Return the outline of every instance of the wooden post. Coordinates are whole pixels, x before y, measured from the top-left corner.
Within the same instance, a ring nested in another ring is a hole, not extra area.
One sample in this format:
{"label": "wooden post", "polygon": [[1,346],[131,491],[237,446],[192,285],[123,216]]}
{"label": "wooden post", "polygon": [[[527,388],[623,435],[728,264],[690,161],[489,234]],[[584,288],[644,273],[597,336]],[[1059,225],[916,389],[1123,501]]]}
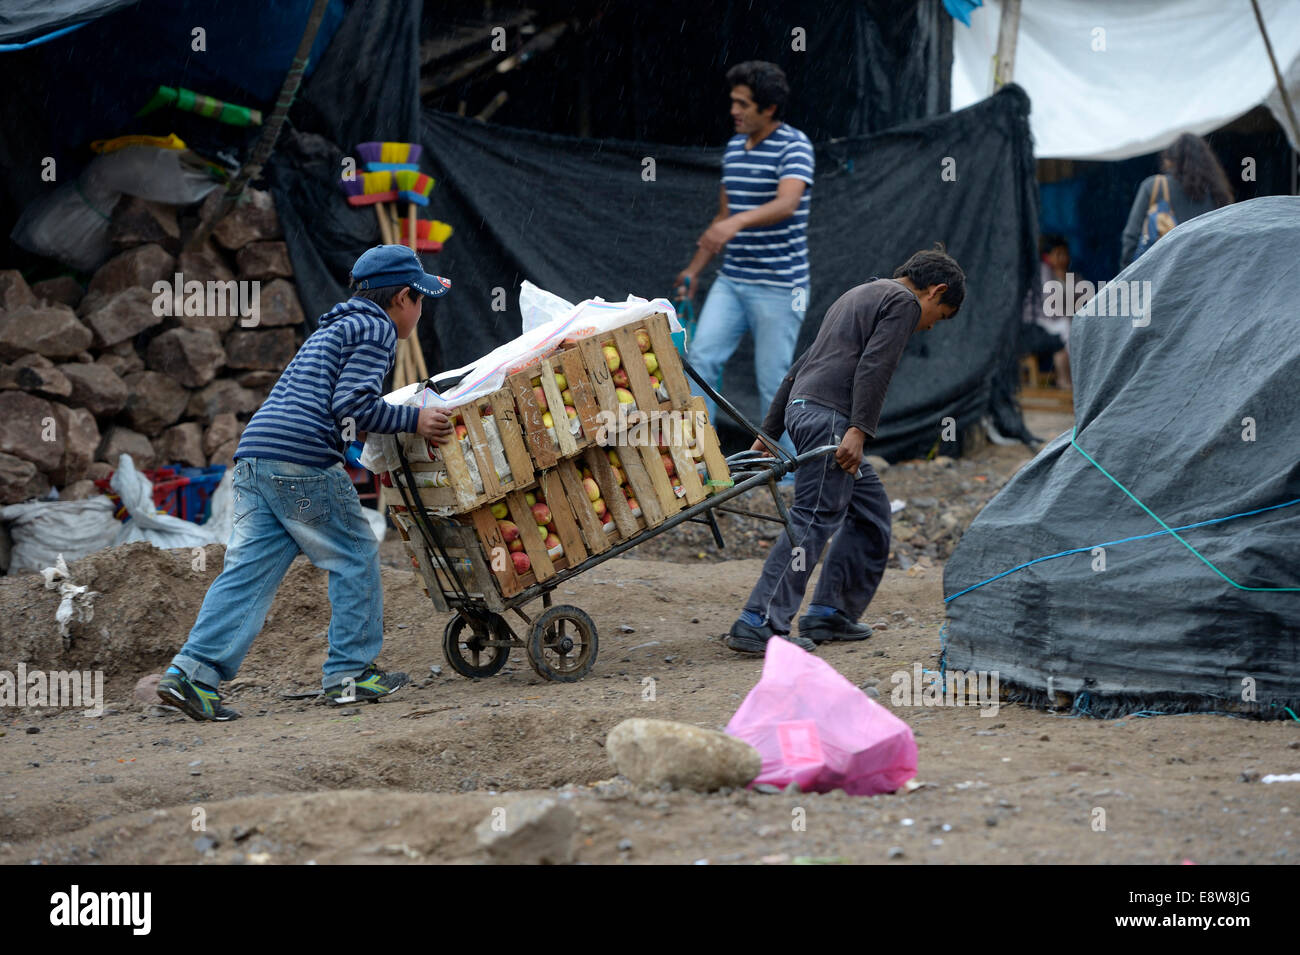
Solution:
{"label": "wooden post", "polygon": [[993,92],[1014,80],[1014,63],[1021,9],[1021,0],[1002,0],[997,49],[995,55]]}

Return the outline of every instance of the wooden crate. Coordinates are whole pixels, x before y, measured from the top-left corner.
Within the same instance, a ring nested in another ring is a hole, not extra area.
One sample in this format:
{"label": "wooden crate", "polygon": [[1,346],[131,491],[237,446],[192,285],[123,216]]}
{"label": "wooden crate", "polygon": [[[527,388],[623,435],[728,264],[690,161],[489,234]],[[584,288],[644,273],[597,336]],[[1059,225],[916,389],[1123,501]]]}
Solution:
{"label": "wooden crate", "polygon": [[[635,400],[636,412],[623,419],[631,428],[620,427],[610,446],[616,446],[649,526],[654,526],[686,506],[699,503],[709,494],[698,474],[688,443],[687,417],[694,412],[693,401],[679,357],[672,341],[666,314],[658,313],[610,332],[576,339],[603,409],[616,410],[629,407],[618,402],[617,387],[602,348],[610,343],[619,351],[620,367],[626,370],[627,390]],[[644,332],[658,363],[665,398],[653,386],[637,340],[637,332]],[[637,420],[645,421],[644,431],[635,429]],[[679,479],[681,489],[673,488],[673,476]]]}
{"label": "wooden crate", "polygon": [[[537,468],[553,468],[560,459],[577,455],[594,442],[599,428],[599,407],[596,392],[585,363],[575,347],[567,347],[508,377],[507,385],[515,400],[527,448]],[[568,419],[557,374],[563,375],[577,414],[576,419]],[[545,427],[543,415],[547,410],[551,413],[553,426],[550,430]],[[546,408],[537,400],[536,387],[543,390]],[[577,420],[577,431],[572,430],[571,420]]]}
{"label": "wooden crate", "polygon": [[[432,445],[418,435],[399,435],[417,482],[428,480],[442,486],[420,486],[415,489],[424,505],[446,514],[466,513],[500,499],[510,492],[531,487],[534,482],[534,468],[526,446],[516,406],[509,390],[504,388],[451,410],[449,414],[462,422],[467,432],[468,451],[475,464],[482,483],[482,491],[477,489],[472,479],[466,450],[458,439],[432,449]],[[491,444],[484,421],[490,417],[500,437],[506,463],[510,472],[509,480],[499,477],[493,462]],[[400,505],[403,501],[396,487],[388,486],[381,491],[381,504]],[[392,472],[389,482],[398,483],[401,472]]]}

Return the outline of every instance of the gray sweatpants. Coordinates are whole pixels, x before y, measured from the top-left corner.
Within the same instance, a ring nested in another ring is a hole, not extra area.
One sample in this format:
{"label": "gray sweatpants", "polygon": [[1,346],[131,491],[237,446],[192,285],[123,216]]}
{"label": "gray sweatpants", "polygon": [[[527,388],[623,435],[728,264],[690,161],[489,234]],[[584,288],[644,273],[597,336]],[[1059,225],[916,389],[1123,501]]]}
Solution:
{"label": "gray sweatpants", "polygon": [[[760,577],[744,608],[766,619],[775,632],[789,632],[791,620],[801,604],[809,577],[829,539],[830,545],[812,603],[835,607],[856,622],[865,610],[877,589],[887,564],[891,532],[890,501],[876,473],[863,457],[857,478],[840,468],[832,453],[796,470],[794,504],[788,509],[794,548],[784,531],[773,544]],[[806,402],[792,402],[786,407],[785,426],[799,453],[827,444],[838,444],[848,426],[848,417],[829,408]]]}

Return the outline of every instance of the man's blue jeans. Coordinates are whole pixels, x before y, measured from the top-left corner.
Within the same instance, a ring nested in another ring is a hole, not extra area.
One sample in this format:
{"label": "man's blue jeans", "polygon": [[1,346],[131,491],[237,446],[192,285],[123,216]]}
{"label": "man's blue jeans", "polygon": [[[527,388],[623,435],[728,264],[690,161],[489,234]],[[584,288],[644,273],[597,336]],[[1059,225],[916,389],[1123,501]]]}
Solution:
{"label": "man's blue jeans", "polygon": [[[689,359],[701,376],[717,390],[723,367],[734,352],[746,330],[754,335],[755,373],[760,404],[758,424],[768,410],[791,363],[800,328],[806,311],[807,289],[780,287],[735,281],[718,274],[707,296],[695,335],[689,344]],[[717,422],[717,408],[708,400],[710,420]],[[794,447],[788,438],[781,443],[792,451]]]}
{"label": "man's blue jeans", "polygon": [[294,558],[302,552],[318,567],[328,572],[328,590],[332,613],[328,631],[329,653],[323,668],[326,689],[358,676],[378,655],[382,645],[383,600],[377,542],[362,513],[358,496],[342,464],[323,469],[267,459],[243,458],[236,462],[233,480],[233,527],[222,571],[208,591],[187,642],[171,662],[192,680],[214,687],[222,680],[233,679],[254,638],[260,632],[277,589]]}

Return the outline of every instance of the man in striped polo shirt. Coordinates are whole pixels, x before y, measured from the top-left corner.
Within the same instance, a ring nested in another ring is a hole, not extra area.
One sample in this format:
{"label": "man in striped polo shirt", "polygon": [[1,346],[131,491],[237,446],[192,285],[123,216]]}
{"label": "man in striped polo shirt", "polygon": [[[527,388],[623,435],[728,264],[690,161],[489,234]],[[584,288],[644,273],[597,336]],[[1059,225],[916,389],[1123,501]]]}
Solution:
{"label": "man in striped polo shirt", "polygon": [[[761,408],[768,409],[789,366],[808,301],[809,270],[806,240],[815,159],[809,137],[780,120],[790,90],[783,71],[772,63],[753,61],[734,66],[727,74],[735,134],[724,151],[718,213],[699,240],[696,255],[677,278],[678,295],[692,295],[700,270],[725,246],[724,261],[705,302],[695,336],[689,346],[690,359],[704,379],[718,387],[724,365],[747,330],[754,336],[756,378]],[[717,410],[709,404],[711,417]]]}
{"label": "man in striped polo shirt", "polygon": [[405,673],[385,673],[374,664],[382,646],[382,594],[377,542],[361,510],[359,499],[344,466],[344,446],[361,432],[418,434],[442,444],[453,431],[446,415],[438,409],[388,405],[383,399],[383,382],[395,362],[397,340],[411,337],[420,318],[423,295],[442,296],[451,286],[445,279],[426,274],[415,252],[403,246],[379,246],[361,255],[352,269],[353,297],[327,312],[278,380],[269,397],[249,421],[235,453],[233,527],[222,571],[207,593],[190,635],[159,683],[159,699],[197,720],[231,720],[239,715],[221,704],[218,682],[233,679],[254,638],[259,633],[281,580],[300,551],[329,574],[330,621],[323,683],[325,699],[335,703],[385,696],[409,682]]}

